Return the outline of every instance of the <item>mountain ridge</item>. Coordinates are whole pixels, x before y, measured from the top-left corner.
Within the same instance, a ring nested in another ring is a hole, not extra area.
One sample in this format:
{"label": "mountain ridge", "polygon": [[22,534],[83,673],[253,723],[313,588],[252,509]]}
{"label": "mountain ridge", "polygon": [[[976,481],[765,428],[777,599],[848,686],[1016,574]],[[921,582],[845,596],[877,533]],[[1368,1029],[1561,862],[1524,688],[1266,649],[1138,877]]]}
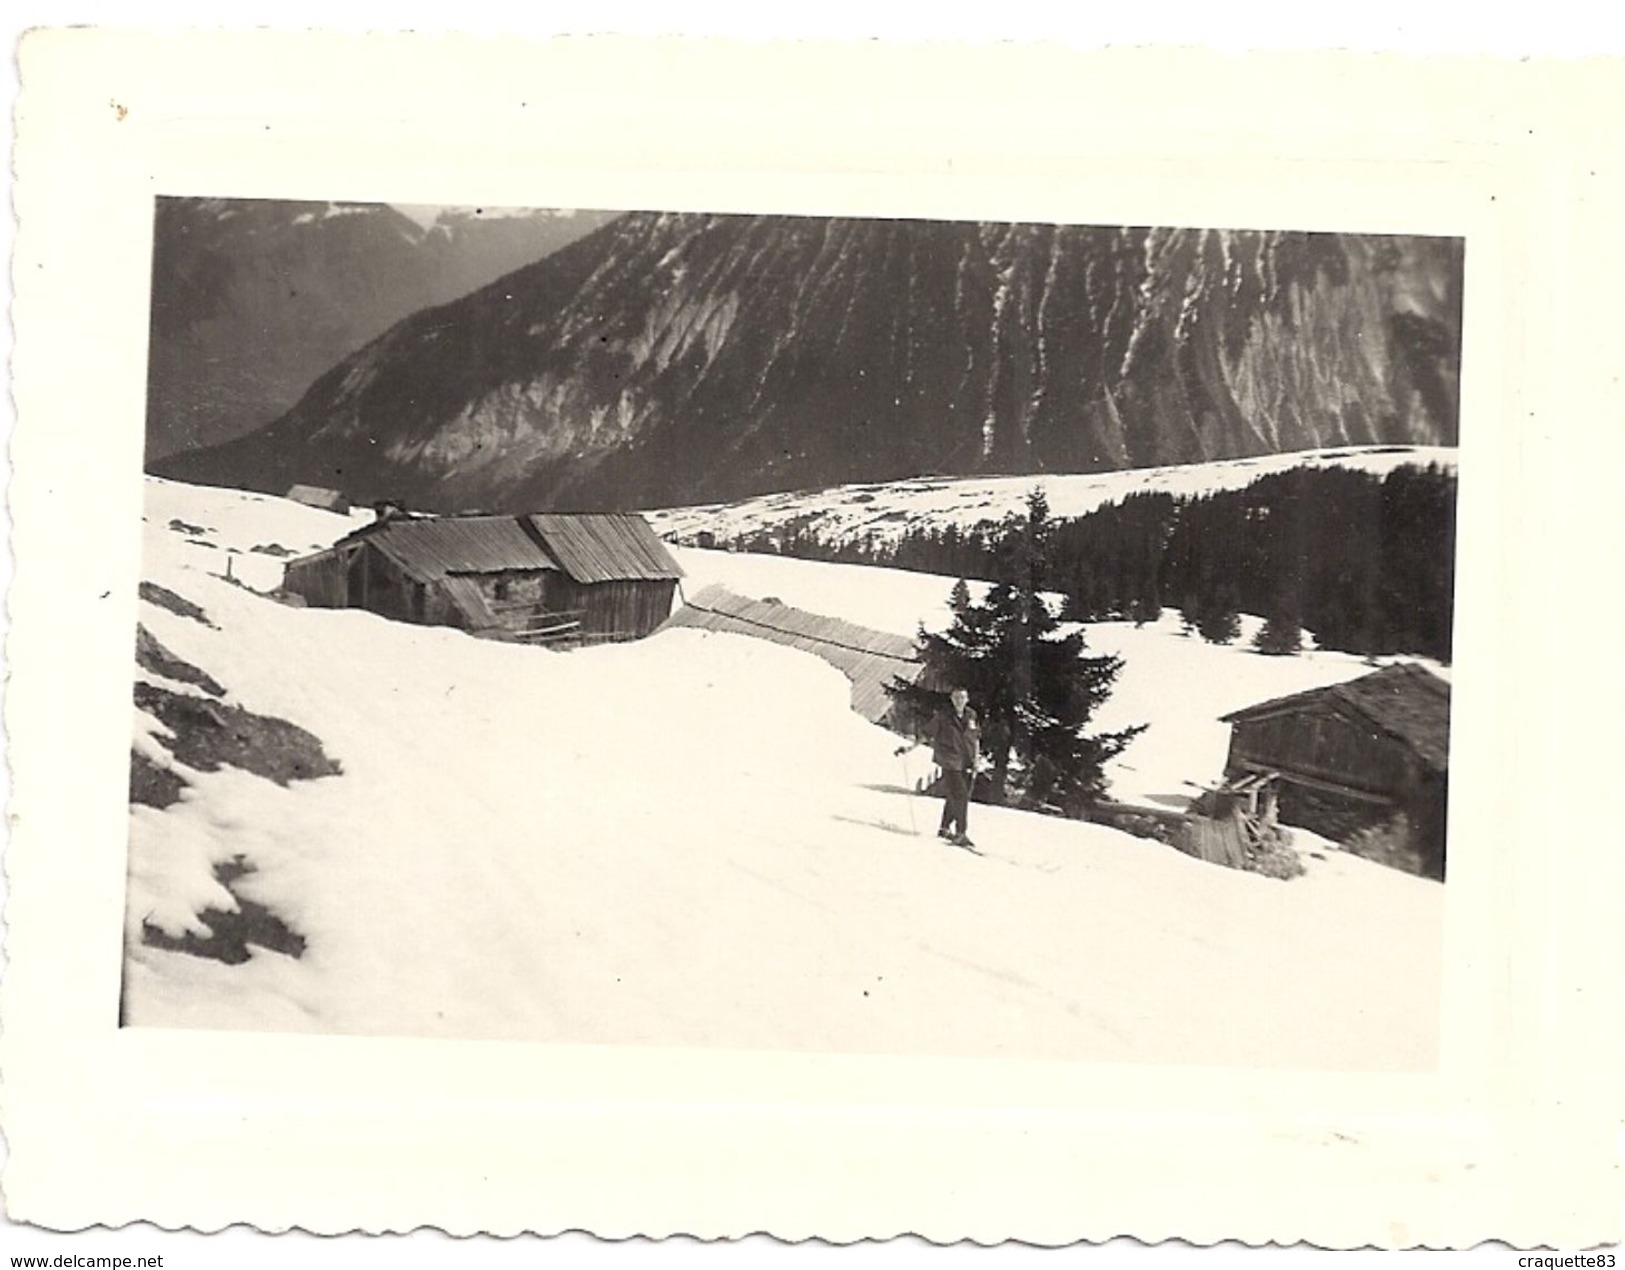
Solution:
{"label": "mountain ridge", "polygon": [[157,474],[278,491],[297,481],[347,488],[355,497],[401,497],[430,509],[674,505],[934,471],[956,474],[1115,470],[1350,444],[1455,444],[1462,252],[1460,240],[1328,234],[632,212],[462,298],[414,313],[323,374],[288,413],[242,441],[154,466]]}
{"label": "mountain ridge", "polygon": [[475,208],[443,208],[427,223],[386,204],[255,199],[160,197],[155,204],[147,418],[148,462],[229,440],[264,426],[285,412],[321,373],[406,316],[426,306],[450,300],[549,252],[603,220],[602,212],[565,217],[549,211],[497,216]]}

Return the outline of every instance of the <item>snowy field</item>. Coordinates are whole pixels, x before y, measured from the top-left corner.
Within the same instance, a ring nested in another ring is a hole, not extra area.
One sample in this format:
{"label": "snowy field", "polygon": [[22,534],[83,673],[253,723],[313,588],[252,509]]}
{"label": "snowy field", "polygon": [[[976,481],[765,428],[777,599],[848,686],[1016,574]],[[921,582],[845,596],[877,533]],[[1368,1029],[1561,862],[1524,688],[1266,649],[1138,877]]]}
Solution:
{"label": "snowy field", "polygon": [[[133,1025],[473,1038],[1385,1070],[1428,1069],[1437,1057],[1443,887],[1311,844],[1308,875],[1288,883],[1225,870],[1101,827],[975,806],[971,817],[982,858],[935,841],[936,803],[904,793],[922,762],[848,710],[846,681],[814,657],[739,637],[680,629],[634,644],[559,654],[390,622],[366,613],[290,609],[256,594],[281,578],[273,543],[303,553],[359,523],[269,498],[149,481],[145,577],[203,607],[213,627],[143,602],[140,619],[170,650],[224,684],[228,702],[308,728],[344,772],[284,788],[239,770],[180,771],[191,787],[168,809],[132,808],[125,1009]],[[1353,658],[1268,659],[1187,639],[1169,626],[1090,628],[1091,643],[1131,659],[1105,725],[1150,721],[1113,781],[1138,798],[1177,798],[1184,778],[1212,779],[1223,757],[1222,709],[1363,672]],[[943,579],[682,551],[690,593],[711,580],[902,633],[946,616]],[[234,905],[211,870],[240,855],[253,867],[233,888],[279,915],[307,941],[301,958],[260,950],[238,967],[141,943],[143,920],[179,937],[203,908]],[[152,737],[161,725],[137,712],[136,748],[174,766]],[[140,673],[174,692],[195,690]]]}
{"label": "snowy field", "polygon": [[713,504],[647,512],[657,532],[686,542],[704,530],[720,540],[789,523],[815,522],[817,537],[830,544],[872,537],[878,542],[893,541],[909,528],[957,526],[963,529],[1023,512],[1027,496],[1035,486],[1045,489],[1053,516],[1078,517],[1137,492],[1190,496],[1243,488],[1263,476],[1296,468],[1345,467],[1383,476],[1402,465],[1438,465],[1454,471],[1458,455],[1454,447],[1377,446],[1301,452],[1168,467],[1094,473],[1006,477],[926,478],[771,494],[727,504]]}

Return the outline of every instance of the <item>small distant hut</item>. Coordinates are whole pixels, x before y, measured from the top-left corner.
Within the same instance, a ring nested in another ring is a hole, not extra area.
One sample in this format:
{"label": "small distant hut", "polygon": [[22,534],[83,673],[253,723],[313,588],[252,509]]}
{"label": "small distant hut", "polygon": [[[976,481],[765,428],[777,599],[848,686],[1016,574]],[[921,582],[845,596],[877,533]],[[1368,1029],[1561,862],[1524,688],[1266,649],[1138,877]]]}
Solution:
{"label": "small distant hut", "polygon": [[622,513],[387,517],[350,534],[327,549],[288,563],[283,588],[303,598],[310,607],[362,608],[396,620],[461,628],[485,636],[539,643],[575,643],[638,639],[652,632],[669,614],[681,569],[641,516]]}
{"label": "small distant hut", "polygon": [[1222,716],[1232,727],[1226,774],[1231,790],[1254,793],[1263,777],[1276,785],[1281,821],[1302,826],[1336,841],[1345,841],[1359,830],[1392,825],[1402,813],[1423,874],[1444,877],[1450,701],[1450,685],[1418,664],[1398,664],[1341,684],[1268,701]]}
{"label": "small distant hut", "polygon": [[286,498],[305,505],[347,516],[351,509],[350,501],[342,492],[304,484],[295,484],[287,491]]}
{"label": "small distant hut", "polygon": [[720,585],[711,585],[695,595],[667,620],[665,627],[685,627],[742,634],[815,654],[841,671],[851,683],[851,708],[873,723],[891,726],[893,703],[883,686],[897,677],[912,683],[923,670],[913,640],[791,607],[774,598],[755,599],[739,595]]}

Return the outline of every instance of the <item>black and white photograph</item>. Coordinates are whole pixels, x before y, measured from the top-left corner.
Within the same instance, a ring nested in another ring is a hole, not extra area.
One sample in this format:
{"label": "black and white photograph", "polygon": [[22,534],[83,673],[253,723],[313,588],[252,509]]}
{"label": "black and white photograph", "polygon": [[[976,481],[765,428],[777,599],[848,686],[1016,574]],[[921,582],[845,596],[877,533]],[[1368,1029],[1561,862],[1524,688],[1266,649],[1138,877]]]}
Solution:
{"label": "black and white photograph", "polygon": [[1618,711],[1607,664],[1620,387],[1614,367],[1620,82],[1593,64],[1049,46],[83,29],[31,33],[19,50],[6,715],[9,777],[0,1022],[1,1230],[51,1254],[438,1257],[503,1260],[583,1246],[610,1255],[918,1255],[1100,1244],[1143,1251],[1588,1247],[1619,1236],[1617,853],[1602,826]]}
{"label": "black and white photograph", "polygon": [[1373,233],[375,204],[167,196],[155,200],[140,623],[137,631],[124,1026],[1423,1072],[1438,1062],[1447,823],[1463,240]]}

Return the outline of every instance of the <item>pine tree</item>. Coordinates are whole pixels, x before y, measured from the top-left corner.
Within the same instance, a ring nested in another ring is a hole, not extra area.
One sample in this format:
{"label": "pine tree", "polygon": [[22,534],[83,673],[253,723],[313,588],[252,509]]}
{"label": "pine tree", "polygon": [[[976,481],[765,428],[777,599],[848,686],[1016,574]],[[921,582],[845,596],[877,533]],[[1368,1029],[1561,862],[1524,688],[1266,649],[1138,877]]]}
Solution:
{"label": "pine tree", "polygon": [[1144,726],[1090,736],[1083,731],[1110,691],[1123,665],[1120,657],[1088,655],[1082,631],[1063,634],[1043,594],[1050,524],[1046,499],[1037,489],[1028,499],[1027,514],[1004,538],[999,580],[979,604],[957,593],[952,624],[941,634],[920,630],[919,649],[926,668],[919,685],[895,681],[888,690],[915,718],[930,718],[951,686],[964,685],[982,721],[984,753],[991,762],[990,800],[1078,813],[1105,795],[1104,765],[1124,750]]}
{"label": "pine tree", "polygon": [[1192,636],[1197,633],[1202,609],[1200,601],[1194,592],[1188,592],[1182,598],[1179,610],[1181,621],[1181,633],[1187,636]]}
{"label": "pine tree", "polygon": [[1301,651],[1303,643],[1301,623],[1294,613],[1287,609],[1269,615],[1253,641],[1256,650],[1266,655],[1281,656],[1294,655]]}
{"label": "pine tree", "polygon": [[1197,616],[1197,628],[1203,639],[1212,643],[1224,645],[1234,642],[1240,636],[1240,623],[1235,588],[1229,584],[1223,584],[1218,589],[1213,599],[1202,606],[1202,610]]}
{"label": "pine tree", "polygon": [[1161,600],[1153,593],[1152,595],[1138,594],[1128,605],[1127,618],[1135,623],[1136,629],[1157,621],[1161,618]]}
{"label": "pine tree", "polygon": [[1087,622],[1099,619],[1098,588],[1094,572],[1087,560],[1082,560],[1075,566],[1070,587],[1066,594],[1063,609],[1063,616],[1066,620]]}

